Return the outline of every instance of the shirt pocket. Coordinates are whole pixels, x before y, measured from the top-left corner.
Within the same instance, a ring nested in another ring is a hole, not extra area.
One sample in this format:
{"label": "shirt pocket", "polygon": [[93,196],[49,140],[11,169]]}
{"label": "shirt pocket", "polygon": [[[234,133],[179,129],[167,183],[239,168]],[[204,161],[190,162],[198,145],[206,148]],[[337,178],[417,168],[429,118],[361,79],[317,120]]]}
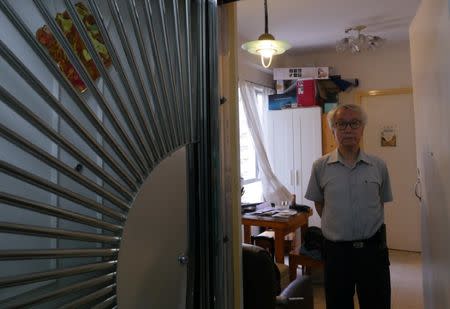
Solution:
{"label": "shirt pocket", "polygon": [[379,207],[380,205],[380,199],[381,181],[375,177],[364,177],[361,184],[362,188],[361,193],[363,194],[362,199],[366,202],[365,204],[369,207]]}

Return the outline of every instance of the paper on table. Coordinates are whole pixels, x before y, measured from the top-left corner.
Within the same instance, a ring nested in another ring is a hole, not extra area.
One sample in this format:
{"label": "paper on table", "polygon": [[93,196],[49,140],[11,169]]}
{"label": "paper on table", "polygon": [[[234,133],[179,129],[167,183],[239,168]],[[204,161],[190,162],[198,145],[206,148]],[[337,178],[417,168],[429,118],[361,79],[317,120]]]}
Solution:
{"label": "paper on table", "polygon": [[258,210],[253,213],[255,214],[263,214],[270,213],[274,212],[274,209],[271,207],[269,208],[258,209]]}
{"label": "paper on table", "polygon": [[256,209],[257,211],[270,208],[270,209],[274,209],[271,206],[270,202],[264,202],[256,206]]}
{"label": "paper on table", "polygon": [[283,211],[279,211],[275,214],[271,216],[275,217],[279,217],[286,218],[294,215],[298,213],[294,210],[281,210]]}

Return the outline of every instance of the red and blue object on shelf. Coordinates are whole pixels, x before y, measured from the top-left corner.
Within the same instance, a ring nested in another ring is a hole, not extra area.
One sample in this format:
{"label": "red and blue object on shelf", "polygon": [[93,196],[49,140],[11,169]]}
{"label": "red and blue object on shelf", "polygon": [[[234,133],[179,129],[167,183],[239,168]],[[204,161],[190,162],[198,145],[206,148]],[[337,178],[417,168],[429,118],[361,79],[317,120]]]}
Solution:
{"label": "red and blue object on shelf", "polygon": [[298,107],[297,100],[297,93],[295,87],[292,90],[282,94],[276,94],[270,95],[268,96],[269,102],[269,110],[279,110]]}
{"label": "red and blue object on shelf", "polygon": [[316,80],[312,79],[308,79],[306,80],[297,80],[297,100],[298,106],[305,107],[309,106],[313,106],[317,104],[316,95]]}

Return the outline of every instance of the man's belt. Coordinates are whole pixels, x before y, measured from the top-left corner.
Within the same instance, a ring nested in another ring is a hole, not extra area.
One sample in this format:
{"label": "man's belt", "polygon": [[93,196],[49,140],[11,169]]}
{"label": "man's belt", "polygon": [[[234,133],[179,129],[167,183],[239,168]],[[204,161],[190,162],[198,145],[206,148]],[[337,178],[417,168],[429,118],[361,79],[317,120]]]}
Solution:
{"label": "man's belt", "polygon": [[377,247],[381,249],[387,248],[386,241],[386,231],[385,224],[382,225],[377,231],[374,235],[367,239],[356,240],[348,241],[332,241],[325,239],[326,245],[337,246],[352,248],[359,249],[369,247]]}

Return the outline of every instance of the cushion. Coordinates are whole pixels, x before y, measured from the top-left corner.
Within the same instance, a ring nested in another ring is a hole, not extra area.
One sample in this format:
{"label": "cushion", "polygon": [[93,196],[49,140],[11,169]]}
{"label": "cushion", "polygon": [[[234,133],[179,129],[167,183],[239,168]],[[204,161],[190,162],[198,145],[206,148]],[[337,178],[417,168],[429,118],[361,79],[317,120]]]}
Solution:
{"label": "cushion", "polygon": [[280,263],[276,263],[276,265],[279,271],[280,275],[280,284],[281,290],[283,290],[288,286],[290,282],[289,271],[289,266],[285,264]]}

